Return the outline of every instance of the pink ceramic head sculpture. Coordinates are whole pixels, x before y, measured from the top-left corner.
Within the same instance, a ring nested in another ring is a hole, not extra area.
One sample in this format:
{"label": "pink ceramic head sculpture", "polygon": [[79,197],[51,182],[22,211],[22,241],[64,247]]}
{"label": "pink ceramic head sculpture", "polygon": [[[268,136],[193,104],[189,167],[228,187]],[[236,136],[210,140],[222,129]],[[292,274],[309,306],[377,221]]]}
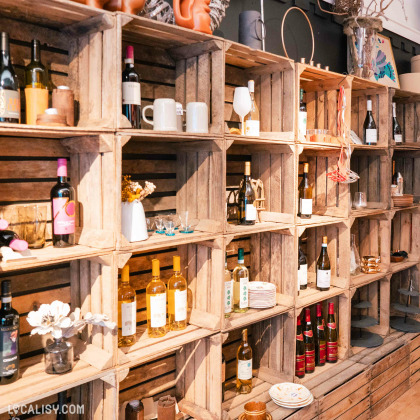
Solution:
{"label": "pink ceramic head sculpture", "polygon": [[145,4],[146,0],[107,0],[104,9],[111,11],[121,11],[125,13],[132,14],[136,14],[140,12],[143,8]]}
{"label": "pink ceramic head sculpture", "polygon": [[209,8],[210,0],[174,0],[173,5],[176,24],[180,26],[204,33],[212,34],[211,28],[210,7]]}

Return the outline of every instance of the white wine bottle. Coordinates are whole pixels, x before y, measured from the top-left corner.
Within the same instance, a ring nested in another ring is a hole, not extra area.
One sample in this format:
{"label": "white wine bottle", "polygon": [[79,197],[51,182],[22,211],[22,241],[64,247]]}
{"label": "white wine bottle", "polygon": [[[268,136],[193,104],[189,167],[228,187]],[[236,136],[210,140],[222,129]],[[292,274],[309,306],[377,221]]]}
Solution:
{"label": "white wine bottle", "polygon": [[238,224],[251,225],[255,224],[257,215],[257,211],[255,205],[255,193],[252,187],[251,180],[251,162],[245,162],[245,166],[244,177],[241,187],[239,191],[238,200]]}
{"label": "white wine bottle", "polygon": [[129,283],[129,266],[127,263],[123,268],[121,274],[121,283],[118,289],[118,346],[121,347],[132,346],[136,341],[136,320],[137,308],[136,293]]}
{"label": "white wine bottle", "polygon": [[173,267],[174,273],[168,282],[168,316],[169,328],[172,330],[182,330],[186,328],[187,324],[187,280],[182,276],[180,266],[180,256],[173,256]]}
{"label": "white wine bottle", "polygon": [[244,264],[244,252],[243,248],[238,248],[238,264],[235,268],[233,272],[234,282],[234,312],[242,313],[248,311],[248,295],[249,273],[247,268]]}
{"label": "white wine bottle", "polygon": [[159,260],[153,258],[152,263],[152,279],[146,289],[147,319],[148,333],[150,337],[163,337],[166,333],[166,287],[164,283],[160,278],[160,269]]}
{"label": "white wine bottle", "polygon": [[252,350],[248,342],[248,333],[246,328],[242,332],[242,341],[238,349],[237,354],[237,373],[236,388],[237,392],[243,394],[247,394],[251,392],[252,388]]}
{"label": "white wine bottle", "polygon": [[225,265],[224,284],[225,288],[224,289],[224,310],[225,318],[231,317],[230,316],[231,312],[232,312],[233,300],[233,285],[232,274],[229,269],[228,271],[227,262],[227,252],[225,255]]}
{"label": "white wine bottle", "polygon": [[298,123],[299,139],[300,139],[304,140],[306,135],[307,127],[307,110],[306,103],[304,100],[304,91],[301,87],[300,92],[300,102],[299,106]]}
{"label": "white wine bottle", "polygon": [[251,110],[245,118],[244,122],[245,126],[245,135],[248,136],[256,136],[256,137],[260,136],[260,117],[259,110],[256,103],[254,95],[255,87],[254,79],[248,82],[248,89],[250,93],[251,101]]}
{"label": "white wine bottle", "polygon": [[317,263],[317,275],[316,273],[317,288],[321,291],[325,291],[329,290],[331,281],[331,272],[330,261],[328,256],[327,247],[327,243],[328,239],[327,236],[323,236],[322,243],[321,251]]}
{"label": "white wine bottle", "polygon": [[367,100],[367,112],[363,127],[363,136],[364,144],[371,145],[376,145],[377,143],[377,129],[376,124],[373,117],[372,110],[372,102],[371,100]]}
{"label": "white wine bottle", "polygon": [[308,265],[307,263],[307,259],[299,243],[298,269],[298,281],[299,289],[297,290],[302,290],[307,289],[307,269]]}
{"label": "white wine bottle", "polygon": [[308,163],[304,163],[303,177],[301,182],[299,186],[299,216],[302,218],[311,218],[312,214],[312,188],[309,184],[308,177],[309,165]]}
{"label": "white wine bottle", "polygon": [[397,119],[396,112],[396,102],[392,103],[393,121],[393,136],[395,144],[401,144],[403,143],[403,139],[402,130],[400,125]]}

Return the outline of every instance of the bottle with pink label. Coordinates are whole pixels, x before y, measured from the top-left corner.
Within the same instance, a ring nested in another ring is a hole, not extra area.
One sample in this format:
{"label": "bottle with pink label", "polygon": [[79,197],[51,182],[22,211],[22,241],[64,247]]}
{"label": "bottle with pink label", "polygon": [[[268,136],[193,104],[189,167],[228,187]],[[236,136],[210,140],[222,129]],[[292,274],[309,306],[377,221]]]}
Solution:
{"label": "bottle with pink label", "polygon": [[53,225],[53,243],[54,247],[67,247],[75,245],[75,193],[73,187],[68,183],[67,172],[67,161],[64,157],[58,160],[57,178],[58,177],[57,183],[51,190],[52,211]]}

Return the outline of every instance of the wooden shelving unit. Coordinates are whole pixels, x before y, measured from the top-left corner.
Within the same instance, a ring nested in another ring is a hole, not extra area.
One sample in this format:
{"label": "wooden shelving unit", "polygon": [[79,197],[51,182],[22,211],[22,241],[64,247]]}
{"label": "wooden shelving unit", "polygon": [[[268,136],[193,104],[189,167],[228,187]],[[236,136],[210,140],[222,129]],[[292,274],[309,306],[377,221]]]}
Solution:
{"label": "wooden shelving unit", "polygon": [[[39,2],[0,0],[0,22],[11,38],[11,56],[20,80],[30,55],[30,40],[35,37],[41,40],[43,61],[48,65],[53,85],[68,85],[74,90],[79,109],[76,127],[62,128],[7,124],[0,124],[0,154],[6,158],[0,170],[1,217],[9,217],[19,204],[49,203],[49,191],[55,182],[56,158],[67,157],[78,204],[77,246],[64,250],[51,247],[51,221],[47,228],[47,247],[33,252],[35,258],[21,263],[0,263],[0,278],[11,278],[15,305],[21,316],[22,379],[1,389],[0,413],[7,412],[7,404],[55,403],[57,392],[68,390],[68,401],[85,404],[85,419],[122,419],[125,406],[130,399],[176,394],[186,418],[207,419],[237,418],[247,400],[264,400],[274,419],[356,418],[378,413],[402,391],[420,379],[420,340],[413,335],[389,331],[389,303],[397,300],[397,288],[403,286],[407,273],[415,274],[418,289],[420,215],[419,210],[420,136],[413,117],[418,110],[420,96],[354,77],[322,70],[216,37],[122,13],[110,13],[68,0],[43,0]],[[117,321],[118,269],[130,264],[130,280],[137,293],[137,343],[129,349],[118,349],[116,336],[95,328],[72,373],[56,377],[44,373],[41,355],[46,339],[30,336],[26,315],[37,305],[59,299],[81,307],[83,312],[102,312]],[[142,106],[149,105],[158,97],[171,97],[184,104],[201,100],[209,106],[210,134],[161,133],[144,124],[141,130],[131,130],[121,112],[121,76],[123,52],[128,44],[135,46],[136,67],[142,79]],[[350,165],[361,176],[357,184],[335,184],[327,176],[340,158],[339,144],[307,142],[297,135],[298,88],[305,88],[309,128],[329,129],[337,141],[337,96],[342,85],[346,95],[345,124],[361,136],[367,97],[372,98],[379,132],[378,146],[354,146]],[[182,269],[190,289],[190,324],[185,331],[171,332],[161,339],[150,339],[145,330],[145,288],[150,278],[151,259],[159,258],[164,282],[171,276],[172,255],[181,255]],[[121,233],[121,177],[130,173],[135,180],[152,180],[157,186],[156,192],[143,202],[147,215],[188,210],[199,222],[194,234],[151,235],[147,241],[130,243]],[[339,333],[339,362],[318,369],[301,380],[294,376],[296,318],[306,306],[334,301]],[[277,305],[270,309],[248,311],[225,319],[222,306],[225,250],[230,270],[235,266],[238,247],[243,247],[251,280],[269,281],[277,286]],[[245,161],[251,161],[252,176],[264,181],[266,202],[260,223],[249,227],[226,222],[226,192],[239,184]],[[370,311],[379,323],[373,330],[384,336],[384,344],[376,349],[352,349],[350,345],[351,301],[358,289],[372,305]],[[239,122],[233,110],[233,87],[245,85],[249,78],[255,79],[255,95],[261,114],[261,137],[244,137],[228,133]],[[250,395],[236,395],[233,386],[236,351],[241,330],[248,327],[255,354],[254,389]],[[303,382],[314,393],[315,401],[308,407],[296,411],[279,408],[269,399],[268,388],[279,381]],[[297,191],[303,163],[308,161],[314,196],[314,217],[302,221],[297,215]],[[350,234],[355,233],[360,255],[381,255],[381,273],[350,276]],[[314,288],[316,263],[323,234],[329,237],[328,251],[332,266],[332,288],[326,293]],[[393,207],[390,195],[392,158],[405,178],[406,192],[414,194],[414,205],[405,209]],[[297,291],[298,240],[305,235],[310,285],[305,291]],[[391,101],[395,100],[406,143],[399,146],[392,144]],[[368,192],[368,209],[351,210],[351,197],[356,190]],[[390,250],[407,249],[408,259],[399,263],[390,263]],[[226,393],[222,403],[222,351],[226,359]],[[386,380],[388,372],[401,375],[393,387]],[[404,352],[404,365],[394,359]]]}

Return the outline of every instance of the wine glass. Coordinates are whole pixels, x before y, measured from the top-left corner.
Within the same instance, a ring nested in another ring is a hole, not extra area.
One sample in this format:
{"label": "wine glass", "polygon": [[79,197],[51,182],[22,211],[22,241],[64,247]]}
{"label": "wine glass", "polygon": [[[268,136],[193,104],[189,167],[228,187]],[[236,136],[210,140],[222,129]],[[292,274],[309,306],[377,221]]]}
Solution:
{"label": "wine glass", "polygon": [[251,110],[252,105],[251,98],[248,87],[236,87],[234,93],[233,108],[236,113],[240,116],[241,120],[241,125],[242,135],[246,134],[245,133],[244,128],[244,118]]}

